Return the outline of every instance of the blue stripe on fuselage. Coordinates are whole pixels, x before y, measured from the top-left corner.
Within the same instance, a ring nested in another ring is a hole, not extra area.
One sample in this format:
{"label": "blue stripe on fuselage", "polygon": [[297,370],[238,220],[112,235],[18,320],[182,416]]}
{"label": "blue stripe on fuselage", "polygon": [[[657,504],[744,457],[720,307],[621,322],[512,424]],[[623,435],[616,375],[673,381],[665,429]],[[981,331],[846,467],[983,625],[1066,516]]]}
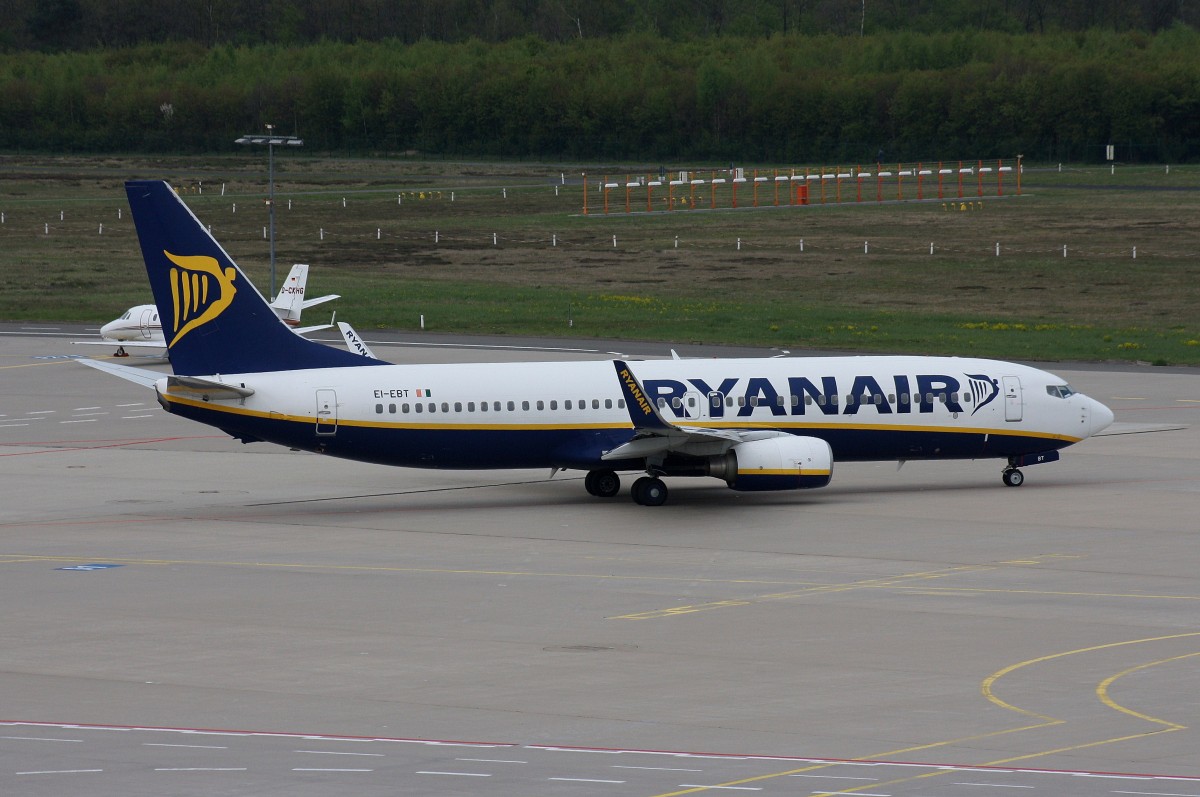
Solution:
{"label": "blue stripe on fuselage", "polygon": [[[290,419],[225,410],[218,406],[169,400],[170,412],[221,428],[235,437],[245,437],[359,461],[398,466],[455,469],[485,469],[557,467],[639,469],[639,462],[601,462],[600,455],[632,439],[632,428],[507,428],[478,425],[444,428],[376,424],[364,425],[341,419],[333,435],[316,435],[315,420]],[[1000,457],[1057,450],[1075,441],[1045,436],[1000,434],[925,427],[911,430],[823,424],[783,429],[794,434],[819,438],[829,443],[836,461],[871,461]]]}

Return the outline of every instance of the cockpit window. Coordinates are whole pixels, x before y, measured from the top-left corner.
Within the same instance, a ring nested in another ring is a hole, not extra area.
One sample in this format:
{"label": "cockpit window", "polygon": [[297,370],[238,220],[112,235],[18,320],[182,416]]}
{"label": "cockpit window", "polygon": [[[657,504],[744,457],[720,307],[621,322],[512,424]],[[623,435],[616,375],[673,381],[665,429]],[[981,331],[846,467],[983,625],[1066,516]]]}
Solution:
{"label": "cockpit window", "polygon": [[1047,393],[1052,396],[1064,399],[1074,395],[1075,391],[1072,390],[1069,385],[1064,384],[1060,385],[1048,385],[1046,388]]}

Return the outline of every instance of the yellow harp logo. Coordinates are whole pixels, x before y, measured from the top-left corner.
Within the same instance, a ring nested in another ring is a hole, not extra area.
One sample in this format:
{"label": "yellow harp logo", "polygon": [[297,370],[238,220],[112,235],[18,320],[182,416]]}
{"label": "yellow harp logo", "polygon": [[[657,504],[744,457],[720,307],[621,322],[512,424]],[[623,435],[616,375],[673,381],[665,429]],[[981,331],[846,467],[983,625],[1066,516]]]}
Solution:
{"label": "yellow harp logo", "polygon": [[237,271],[231,267],[222,271],[215,258],[207,256],[178,256],[164,250],[164,254],[176,267],[170,269],[169,279],[173,305],[173,336],[167,346],[173,346],[187,333],[218,317],[231,303],[236,292],[234,283]]}

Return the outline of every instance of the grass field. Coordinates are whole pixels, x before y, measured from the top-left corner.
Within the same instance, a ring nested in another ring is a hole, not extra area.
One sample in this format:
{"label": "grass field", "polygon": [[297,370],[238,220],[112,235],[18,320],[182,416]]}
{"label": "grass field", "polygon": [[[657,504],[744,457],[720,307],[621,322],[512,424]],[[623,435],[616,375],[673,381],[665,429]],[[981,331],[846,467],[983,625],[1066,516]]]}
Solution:
{"label": "grass field", "polygon": [[[828,183],[824,205],[813,190],[808,207],[774,206],[772,188],[762,187],[756,209],[745,185],[733,210],[726,185],[713,212],[708,185],[698,190],[696,209],[665,210],[666,187],[654,194],[655,213],[625,214],[625,187],[610,191],[608,215],[596,187],[606,170],[589,168],[588,216],[583,216],[582,168],[535,164],[483,164],[428,161],[327,159],[285,153],[276,158],[277,272],[281,279],[292,262],[312,263],[309,292],[342,294],[339,316],[364,331],[377,327],[417,329],[422,315],[430,331],[746,343],[784,348],[967,354],[1029,360],[1118,360],[1200,365],[1200,166],[1089,168],[1026,167],[1020,197],[1010,174],[1001,198],[989,181],[985,200],[880,202],[869,179],[860,205],[854,180],[843,181],[841,204],[834,204],[835,185]],[[264,152],[216,158],[64,158],[0,155],[0,319],[103,322],[150,297],[121,182],[131,177],[169,179],[265,294],[269,284]],[[644,171],[613,168],[607,179],[620,184]],[[645,211],[646,191],[634,190],[633,209]],[[908,181],[904,196],[916,197],[915,179]]]}

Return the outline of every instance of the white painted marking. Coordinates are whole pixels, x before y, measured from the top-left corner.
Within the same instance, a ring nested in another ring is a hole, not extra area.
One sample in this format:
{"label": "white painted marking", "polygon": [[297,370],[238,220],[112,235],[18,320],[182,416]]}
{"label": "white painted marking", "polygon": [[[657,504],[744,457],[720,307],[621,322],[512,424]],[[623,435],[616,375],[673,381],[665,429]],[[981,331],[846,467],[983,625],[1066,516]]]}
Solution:
{"label": "white painted marking", "polygon": [[891,794],[861,792],[823,791],[818,792],[813,792],[813,795],[819,795],[819,797],[831,797],[834,795],[848,795],[860,797],[891,797]]}
{"label": "white painted marking", "polygon": [[588,779],[586,778],[576,778],[552,777],[547,780],[559,782],[578,782],[591,783],[614,784],[614,785],[627,783],[623,780]]}
{"label": "white painted marking", "polygon": [[15,775],[37,775],[60,774],[76,774],[99,773],[105,771],[101,769],[87,769],[85,770],[69,770],[47,771],[32,771],[16,772]]}
{"label": "white painted marking", "polygon": [[137,402],[135,403],[126,403],[115,405],[118,407],[126,408],[127,407],[135,407],[144,406],[145,402]]}
{"label": "white painted marking", "polygon": [[449,772],[447,771],[419,771],[415,774],[427,775],[448,776],[479,777],[491,777],[491,775],[486,773]]}
{"label": "white painted marking", "polygon": [[72,411],[75,412],[86,411],[93,410],[98,410],[102,408],[98,406],[93,406],[91,407],[86,407],[76,408]]}
{"label": "white painted marking", "polygon": [[738,790],[761,791],[761,787],[726,786],[691,784],[690,784],[679,784],[680,788],[694,788],[708,790]]}
{"label": "white painted marking", "polygon": [[497,763],[528,764],[528,761],[518,760],[494,759],[466,758],[457,758],[454,760],[465,762]]}
{"label": "white painted marking", "polygon": [[123,416],[121,416],[121,419],[144,419],[156,417],[157,416],[150,414],[152,415]]}
{"label": "white painted marking", "polygon": [[612,765],[612,768],[617,768],[637,770],[663,771],[684,772],[701,772],[704,770],[698,769],[675,768],[659,767],[647,767],[620,765]]}
{"label": "white painted marking", "polygon": [[1113,791],[1114,794],[1141,795],[1150,795],[1154,797],[1200,797],[1200,795],[1192,793],[1187,794],[1179,793],[1142,792],[1134,791]]}
{"label": "white painted marking", "polygon": [[80,417],[95,416],[106,415],[109,413],[106,411],[97,411],[95,412],[77,412],[72,415],[72,417]]}
{"label": "white painted marking", "polygon": [[97,419],[93,418],[88,419],[80,420],[74,420],[60,421],[60,424],[74,424],[81,423],[96,422]]}
{"label": "white painted marking", "polygon": [[8,736],[0,736],[0,739],[7,740],[40,741],[65,742],[76,743],[81,743],[83,739],[67,739],[47,737],[30,737]]}
{"label": "white painted marking", "polygon": [[346,756],[383,757],[387,757],[385,754],[377,753],[363,753],[355,752],[333,751],[299,750],[294,753],[305,754],[339,755]]}
{"label": "white painted marking", "polygon": [[183,744],[156,743],[143,743],[143,746],[152,746],[159,747],[180,748],[203,749],[215,749],[224,750],[230,748],[223,746],[195,745]]}
{"label": "white painted marking", "polygon": [[371,769],[344,769],[322,768],[293,768],[292,772],[314,772],[337,773],[369,773],[375,771]]}
{"label": "white painted marking", "polygon": [[1006,784],[990,783],[957,782],[953,785],[966,786],[977,786],[997,788],[1010,788],[1031,789],[1038,788],[1034,786]]}
{"label": "white painted marking", "polygon": [[248,768],[243,767],[239,768],[194,767],[190,768],[155,768],[154,771],[159,772],[234,772],[247,771]]}
{"label": "white painted marking", "polygon": [[794,774],[787,777],[806,778],[837,779],[842,780],[871,781],[871,782],[878,781],[878,778],[855,777],[836,775],[802,774]]}
{"label": "white painted marking", "polygon": [[29,425],[28,423],[12,423],[10,424],[0,424],[0,428],[10,428],[25,427]]}
{"label": "white painted marking", "polygon": [[30,415],[44,415],[53,414],[57,411],[53,410],[47,410],[43,411],[31,411],[26,414]]}

